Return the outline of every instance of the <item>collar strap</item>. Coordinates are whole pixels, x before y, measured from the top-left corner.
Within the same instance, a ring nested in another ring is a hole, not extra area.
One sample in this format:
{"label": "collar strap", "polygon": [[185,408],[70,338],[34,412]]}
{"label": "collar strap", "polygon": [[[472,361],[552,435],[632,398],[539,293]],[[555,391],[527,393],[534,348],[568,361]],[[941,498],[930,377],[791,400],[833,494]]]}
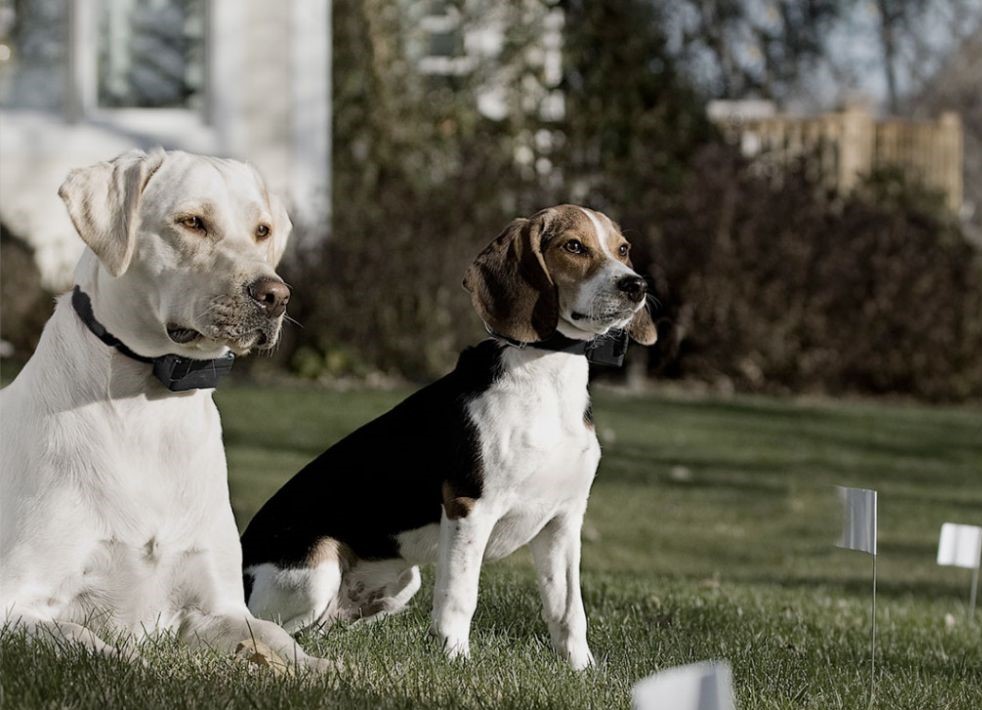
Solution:
{"label": "collar strap", "polygon": [[235,357],[231,351],[221,358],[202,360],[193,359],[173,354],[168,354],[153,358],[137,354],[112,334],[95,318],[90,297],[76,285],[72,294],[72,305],[80,319],[95,336],[106,345],[115,349],[122,354],[136,361],[153,365],[153,375],[168,389],[176,392],[197,389],[215,388],[221,377],[231,370]]}
{"label": "collar strap", "polygon": [[597,337],[592,340],[580,340],[567,337],[557,331],[544,340],[531,342],[519,341],[500,334],[487,327],[488,331],[491,336],[520,349],[529,348],[580,355],[584,355],[591,364],[615,367],[621,367],[628,347],[628,334],[622,330],[616,330],[607,335]]}

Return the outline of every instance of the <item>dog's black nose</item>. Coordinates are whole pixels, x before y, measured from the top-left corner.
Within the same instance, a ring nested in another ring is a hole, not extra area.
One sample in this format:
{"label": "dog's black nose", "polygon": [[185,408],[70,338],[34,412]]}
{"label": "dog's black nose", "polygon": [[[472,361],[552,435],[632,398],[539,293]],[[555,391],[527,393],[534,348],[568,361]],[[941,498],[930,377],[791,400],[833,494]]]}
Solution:
{"label": "dog's black nose", "polygon": [[638,276],[626,276],[617,281],[617,288],[628,296],[633,302],[639,302],[645,297],[647,290],[647,285],[644,279]]}
{"label": "dog's black nose", "polygon": [[273,318],[278,317],[285,312],[291,293],[290,289],[285,283],[278,279],[270,277],[261,277],[248,286],[248,292],[251,298],[255,301],[268,317]]}

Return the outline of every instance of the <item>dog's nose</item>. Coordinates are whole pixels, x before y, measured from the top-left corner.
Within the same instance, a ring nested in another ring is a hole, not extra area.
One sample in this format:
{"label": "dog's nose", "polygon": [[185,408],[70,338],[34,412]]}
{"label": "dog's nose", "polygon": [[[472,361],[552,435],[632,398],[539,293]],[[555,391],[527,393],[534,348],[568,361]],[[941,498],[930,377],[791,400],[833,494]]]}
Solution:
{"label": "dog's nose", "polygon": [[265,313],[270,318],[278,317],[285,312],[291,293],[290,289],[285,283],[278,279],[270,277],[261,277],[248,286],[248,292],[251,297]]}
{"label": "dog's nose", "polygon": [[617,288],[635,302],[639,302],[645,297],[647,290],[647,285],[644,279],[635,275],[633,276],[626,276],[620,279],[617,283]]}

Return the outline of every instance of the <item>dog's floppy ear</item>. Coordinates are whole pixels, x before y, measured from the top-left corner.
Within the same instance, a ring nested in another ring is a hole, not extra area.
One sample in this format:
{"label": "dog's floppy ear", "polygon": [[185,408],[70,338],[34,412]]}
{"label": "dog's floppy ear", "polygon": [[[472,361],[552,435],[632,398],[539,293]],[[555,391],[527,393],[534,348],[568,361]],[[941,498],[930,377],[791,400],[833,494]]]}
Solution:
{"label": "dog's floppy ear", "polygon": [[647,346],[653,345],[657,339],[657,329],[651,316],[647,304],[641,310],[636,313],[627,327],[627,334],[634,340],[640,344]]}
{"label": "dog's floppy ear", "polygon": [[[643,308],[637,312],[628,325],[626,331],[633,340],[642,345],[649,346],[654,344],[657,340],[657,328],[651,316],[647,302],[646,302]],[[629,257],[626,264],[634,270],[634,266]]]}
{"label": "dog's floppy ear", "polygon": [[270,207],[274,221],[272,237],[269,241],[269,262],[274,268],[278,265],[286,248],[293,226],[283,202],[276,194],[269,195]]}
{"label": "dog's floppy ear", "polygon": [[102,162],[72,171],[61,186],[58,193],[68,209],[69,215],[79,235],[113,276],[121,276],[127,269],[134,253],[140,200],[147,183],[162,163],[165,155],[161,149],[148,155],[135,149],[120,155],[111,162]]}
{"label": "dog's floppy ear", "polygon": [[271,233],[271,238],[266,242],[268,263],[275,268],[279,263],[285,251],[293,226],[283,200],[276,194],[270,192],[264,178],[256,167],[249,162],[248,165],[266,202],[272,218]]}
{"label": "dog's floppy ear", "polygon": [[466,272],[463,285],[470,293],[475,310],[490,328],[501,335],[523,342],[533,342],[545,339],[554,333],[558,323],[558,291],[547,269],[542,252],[543,242],[547,237],[548,210],[527,219],[516,219],[487,247],[481,252]]}

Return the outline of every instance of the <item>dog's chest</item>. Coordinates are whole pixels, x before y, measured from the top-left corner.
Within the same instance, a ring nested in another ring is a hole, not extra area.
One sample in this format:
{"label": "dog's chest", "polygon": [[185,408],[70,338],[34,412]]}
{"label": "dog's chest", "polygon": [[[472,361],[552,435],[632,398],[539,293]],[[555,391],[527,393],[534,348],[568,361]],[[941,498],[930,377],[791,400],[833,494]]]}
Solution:
{"label": "dog's chest", "polygon": [[111,610],[112,622],[121,627],[150,630],[171,627],[181,610],[191,605],[208,606],[215,587],[210,552],[217,543],[210,536],[217,510],[228,505],[224,462],[217,414],[211,401],[197,396],[193,399],[141,402],[141,416],[128,417],[126,407],[136,402],[117,404],[113,412],[89,417],[85,445],[92,449],[77,493],[84,510],[79,511],[81,525],[75,532],[79,557],[72,560],[71,574],[63,587],[66,617],[73,618]]}
{"label": "dog's chest", "polygon": [[[98,501],[95,509],[109,533],[133,538],[132,542],[141,544],[152,535],[164,538],[187,538],[200,522],[200,517],[211,513],[221,501],[214,498],[226,485],[220,423],[215,405],[203,392],[184,399],[135,402],[116,405],[114,413],[92,413],[86,444],[90,449],[89,464],[93,472],[86,483],[86,495]],[[126,411],[126,406],[138,409],[131,414]]]}
{"label": "dog's chest", "polygon": [[80,577],[74,581],[75,592],[68,600],[62,616],[79,621],[92,614],[111,615],[105,619],[117,627],[151,632],[155,630],[173,628],[187,607],[208,608],[215,600],[215,573],[208,555],[203,551],[163,537],[151,536],[139,545],[132,540],[109,538],[96,541],[82,565]]}
{"label": "dog's chest", "polygon": [[485,393],[471,402],[469,410],[477,429],[481,448],[483,478],[482,507],[493,510],[498,520],[488,544],[487,558],[504,557],[526,543],[553,517],[562,512],[581,508],[587,497],[599,462],[600,450],[592,425],[586,417],[589,400],[587,388],[587,365],[584,358],[559,353],[535,354],[509,351],[506,355],[519,361],[508,363],[501,379]]}

